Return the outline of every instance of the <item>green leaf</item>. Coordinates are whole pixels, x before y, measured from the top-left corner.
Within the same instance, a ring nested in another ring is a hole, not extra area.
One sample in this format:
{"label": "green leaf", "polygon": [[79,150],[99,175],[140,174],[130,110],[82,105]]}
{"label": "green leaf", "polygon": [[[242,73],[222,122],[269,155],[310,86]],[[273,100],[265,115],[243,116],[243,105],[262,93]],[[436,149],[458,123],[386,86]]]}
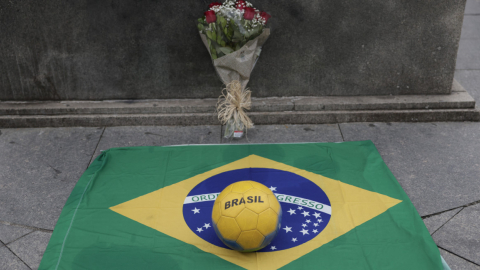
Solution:
{"label": "green leaf", "polygon": [[260,33],[259,30],[260,32],[260,28],[256,27],[254,28],[249,32],[250,36],[249,34],[250,39],[253,39],[257,37]]}
{"label": "green leaf", "polygon": [[223,33],[221,28],[219,27],[217,27],[217,36],[216,40],[219,45],[223,46],[227,45],[226,44],[223,38]]}
{"label": "green leaf", "polygon": [[213,38],[214,40],[213,35],[211,31],[206,31],[206,34],[209,39],[213,40]]}
{"label": "green leaf", "polygon": [[232,48],[228,47],[220,47],[219,50],[225,54],[228,54],[233,52],[234,50]]}
{"label": "green leaf", "polygon": [[210,51],[210,52],[212,59],[217,59],[217,55],[216,51],[215,46],[209,38],[208,41],[207,39],[209,45]]}
{"label": "green leaf", "polygon": [[222,28],[226,28],[227,21],[226,20],[223,16],[217,16],[217,20]]}
{"label": "green leaf", "polygon": [[228,40],[232,40],[232,39],[234,32],[233,26],[230,24],[228,28],[228,33],[226,35],[228,39]]}
{"label": "green leaf", "polygon": [[244,37],[240,32],[238,29],[234,29],[233,39],[234,38],[240,40],[244,38]]}
{"label": "green leaf", "polygon": [[204,29],[204,25],[200,23],[197,25],[197,26],[199,30],[199,31],[203,31]]}
{"label": "green leaf", "polygon": [[229,26],[231,25],[226,25],[225,29],[224,27],[223,29],[223,33],[228,41],[232,40],[231,39],[231,35],[229,35],[231,27]]}

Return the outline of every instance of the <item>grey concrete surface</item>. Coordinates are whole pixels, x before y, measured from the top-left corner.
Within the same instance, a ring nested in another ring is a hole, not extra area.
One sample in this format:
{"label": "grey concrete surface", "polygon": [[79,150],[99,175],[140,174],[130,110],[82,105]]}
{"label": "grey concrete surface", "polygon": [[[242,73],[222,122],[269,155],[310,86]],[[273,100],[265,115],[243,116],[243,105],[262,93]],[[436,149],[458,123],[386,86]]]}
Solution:
{"label": "grey concrete surface", "polygon": [[[456,80],[461,81],[463,86],[467,89],[468,89],[469,94],[476,100],[477,104],[477,107],[480,102],[480,69],[478,70],[458,70],[455,72],[455,76]],[[479,23],[479,27],[480,29],[480,25]],[[479,39],[479,43],[480,45],[480,41]]]}
{"label": "grey concrete surface", "polygon": [[451,95],[421,95],[385,96],[337,97],[333,96],[325,97],[296,97],[293,101],[295,107],[294,111],[324,111],[347,110],[391,110],[414,109],[445,109],[468,108],[475,107],[474,100],[470,95],[458,82],[454,81]]}
{"label": "grey concrete surface", "polygon": [[204,126],[182,127],[178,126],[174,127],[157,126],[159,127],[112,127],[106,128],[99,143],[94,156],[98,156],[101,150],[106,150],[110,148],[117,147],[139,146],[154,145],[160,146],[165,145],[194,144],[215,144],[220,143],[220,132],[221,128],[219,124],[218,126]]}
{"label": "grey concrete surface", "polygon": [[424,222],[431,235],[435,232],[452,218],[460,211],[464,208],[458,208],[453,210],[448,211],[429,217],[423,219]]}
{"label": "grey concrete surface", "polygon": [[468,261],[449,252],[442,249],[440,249],[440,253],[449,266],[450,266],[451,270],[480,270],[480,266],[479,266]]}
{"label": "grey concrete surface", "polygon": [[[343,97],[335,96],[310,97],[300,96],[292,96],[280,98],[252,98],[250,112],[273,112],[296,111],[327,111],[350,110],[390,110],[413,109],[450,109],[471,108],[475,107],[475,101],[460,83],[454,80],[452,86],[452,95],[427,95],[379,96],[347,96]],[[13,101],[0,102],[0,115],[66,115],[71,114],[75,115],[108,114],[149,114],[210,113],[215,112],[218,99],[152,99],[148,100],[116,100],[94,101]]]}
{"label": "grey concrete surface", "polygon": [[480,204],[476,204],[465,208],[452,219],[436,232],[433,234],[433,238],[438,246],[480,265]]}
{"label": "grey concrete surface", "polygon": [[[325,124],[347,122],[420,122],[443,121],[480,121],[480,110],[475,108],[475,101],[455,79],[452,85],[452,95],[414,95],[392,96],[349,96],[345,97],[333,96],[314,97],[294,96],[279,98],[253,98],[249,115],[255,123],[260,125],[275,124]],[[189,99],[179,100],[157,99],[153,100],[62,101],[36,101],[24,102],[14,101],[0,102],[0,127],[16,128],[29,127],[110,126],[212,125],[219,124],[218,118],[216,114],[216,99]]]}
{"label": "grey concrete surface", "polygon": [[160,100],[117,100],[95,101],[34,101],[26,102],[24,101],[0,102],[0,115],[54,115],[77,114],[84,114],[88,115],[93,114],[166,114],[191,113],[210,113],[215,111],[216,107],[217,99],[174,99],[170,100],[166,99]]}
{"label": "grey concrete surface", "polygon": [[43,129],[1,129],[0,142],[0,195],[0,220],[9,222],[52,230],[67,198],[77,181],[88,165],[103,129],[93,128],[47,128]]}
{"label": "grey concrete surface", "polygon": [[[248,130],[245,139],[224,138],[222,137],[222,143],[278,143],[303,142],[338,142],[343,140],[337,124],[327,124],[325,125],[259,125],[252,129]],[[222,135],[225,129],[222,126]]]}
{"label": "grey concrete surface", "polygon": [[[0,68],[0,100],[55,100],[173,98],[216,98],[222,86],[214,70],[209,56],[198,35],[195,22],[207,9],[207,1],[98,1],[27,0],[23,1],[1,1],[0,12],[0,56],[4,63]],[[437,0],[434,6],[424,1],[374,0],[366,2],[343,0],[333,1],[269,0],[256,3],[256,7],[272,14],[270,25],[273,31],[253,72],[250,85],[256,97],[290,95],[294,92],[298,95],[359,95],[448,93],[454,70],[465,4],[465,0]]]}
{"label": "grey concrete surface", "polygon": [[476,15],[465,15],[463,24],[462,29],[461,39],[480,39],[480,26],[479,28],[480,22],[480,14]]}
{"label": "grey concrete surface", "polygon": [[[164,114],[193,113],[210,113],[215,112],[218,99],[149,99],[147,100],[115,100],[93,101],[12,101],[0,102],[0,115],[51,115],[74,114],[153,114],[151,113]],[[250,111],[290,111],[294,109],[293,97],[287,98],[252,98],[252,102]],[[472,106],[472,101],[465,90],[460,89],[460,93],[456,93],[450,97],[446,98],[442,95],[446,104],[441,108],[467,108]]]}
{"label": "grey concrete surface", "polygon": [[6,247],[0,245],[0,269],[9,270],[29,270],[31,269],[16,256]]}
{"label": "grey concrete surface", "polygon": [[8,245],[7,245],[11,250],[13,252],[32,269],[37,269],[39,265],[49,240],[51,236],[51,233],[36,231],[32,233],[27,235]]}
{"label": "grey concrete surface", "polygon": [[6,244],[8,244],[25,235],[33,231],[34,230],[25,227],[12,225],[8,225],[0,223],[0,241]]}
{"label": "grey concrete surface", "polygon": [[[480,0],[468,0],[466,5],[464,23],[461,36],[463,44],[459,50],[459,61],[457,61],[457,69],[454,77],[465,87],[476,101],[480,101],[480,67],[479,63],[480,43]],[[463,227],[458,227],[454,229],[458,233],[463,234],[463,238],[457,240],[452,244],[448,245],[452,252],[466,258],[468,258],[456,251],[461,250],[466,254],[471,254],[479,247],[475,245],[475,241],[468,237],[476,234],[467,235],[480,220],[478,218],[472,217],[477,222],[471,225],[463,224],[471,229],[470,230],[461,232]],[[454,255],[450,255],[451,261],[448,260],[446,255],[443,255],[450,265],[452,269],[480,269],[480,266],[474,264]],[[455,223],[448,222],[444,227],[440,228],[438,232],[434,235],[434,240],[438,236],[443,238],[448,232],[443,230],[446,225],[450,225],[444,229],[452,229],[450,226]],[[439,241],[436,242],[445,246],[449,243]],[[451,221],[459,222],[455,216]],[[466,210],[472,211],[468,208],[457,214],[459,215]],[[469,56],[471,60],[466,60]],[[463,219],[463,216],[458,217]],[[450,235],[446,237],[452,237]]]}
{"label": "grey concrete surface", "polygon": [[[253,98],[249,112],[270,112],[303,111],[376,110],[427,109],[452,109],[475,108],[475,101],[460,83],[454,79],[452,86],[452,95],[410,95],[394,96],[390,95],[384,96],[347,96],[343,97],[335,96],[310,97],[302,96],[294,96],[278,98]],[[78,115],[117,114],[179,114],[208,113],[215,112],[218,99],[151,99],[147,100],[116,100],[94,101],[12,101],[0,102],[0,115],[9,116],[44,115],[48,116],[55,115]]]}
{"label": "grey concrete surface", "polygon": [[478,39],[461,39],[459,45],[459,49],[457,57],[456,65],[456,69],[480,69],[480,48]]}
{"label": "grey concrete surface", "polygon": [[[108,126],[106,127],[121,126],[132,126],[136,125],[145,126],[165,126],[210,125],[219,124],[217,114],[213,113],[197,113],[175,114],[100,114],[78,115],[46,115],[8,116],[0,116],[0,127],[14,128],[37,127],[79,127],[77,126],[89,127]],[[463,117],[469,118],[474,117],[475,119],[480,117],[478,110],[470,109],[460,109],[460,115],[454,113],[446,116],[450,118]],[[468,114],[471,111],[474,115]]]}
{"label": "grey concrete surface", "polygon": [[286,97],[276,97],[256,98],[252,98],[251,107],[249,111],[258,112],[270,112],[287,111],[291,111],[295,109],[295,102],[294,97],[285,96]]}
{"label": "grey concrete surface", "polygon": [[420,123],[416,124],[400,123],[362,123],[340,124],[342,133],[346,141],[366,140],[372,140],[379,150],[385,162],[389,167],[412,201],[420,215],[427,215],[451,209],[479,200],[480,188],[480,151],[478,151],[480,139],[480,124],[464,122],[466,123]]}
{"label": "grey concrete surface", "polygon": [[[253,112],[247,113],[253,122],[259,125],[278,124],[330,124],[350,122],[422,122],[445,121],[480,121],[480,110],[476,108],[464,108],[462,109],[423,109],[409,110],[405,109],[399,110],[365,110],[343,111],[292,111],[270,112]],[[77,115],[46,115],[0,116],[0,127],[11,128],[40,127],[74,127],[78,126],[91,127],[105,126],[109,127],[122,126],[175,126],[214,125],[219,124],[217,113],[206,113],[166,114],[99,114]]]}
{"label": "grey concrete surface", "polygon": [[480,15],[480,0],[467,0],[465,11],[465,14],[468,15]]}

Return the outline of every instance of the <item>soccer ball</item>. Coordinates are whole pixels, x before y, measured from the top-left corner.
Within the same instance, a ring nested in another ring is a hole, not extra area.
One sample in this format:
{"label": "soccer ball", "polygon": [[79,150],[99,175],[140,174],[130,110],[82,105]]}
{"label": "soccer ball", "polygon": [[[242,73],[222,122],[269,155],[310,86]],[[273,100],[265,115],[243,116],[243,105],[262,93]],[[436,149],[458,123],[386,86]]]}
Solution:
{"label": "soccer ball", "polygon": [[218,196],[215,201],[213,208],[212,215],[213,226],[217,235],[221,239],[224,244],[233,249],[243,252],[250,252],[260,250],[269,244],[274,238],[280,228],[282,213],[281,207],[277,199],[271,190],[265,186],[257,182],[251,181],[240,181],[227,186]]}

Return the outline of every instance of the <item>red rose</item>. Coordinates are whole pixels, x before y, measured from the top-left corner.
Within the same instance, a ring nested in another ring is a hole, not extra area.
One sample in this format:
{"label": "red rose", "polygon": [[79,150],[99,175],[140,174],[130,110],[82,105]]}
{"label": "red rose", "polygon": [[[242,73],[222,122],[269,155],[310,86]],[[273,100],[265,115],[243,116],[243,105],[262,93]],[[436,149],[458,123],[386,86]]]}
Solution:
{"label": "red rose", "polygon": [[255,14],[255,9],[251,7],[246,7],[244,11],[244,18],[247,20],[252,20],[254,18]]}
{"label": "red rose", "polygon": [[207,17],[206,18],[207,23],[211,23],[215,22],[217,18],[216,17],[215,12],[212,10],[208,10],[210,11],[207,11],[203,14]]}
{"label": "red rose", "polygon": [[236,3],[236,8],[239,10],[244,10],[246,6],[246,5],[245,1],[241,0],[238,0]]}
{"label": "red rose", "polygon": [[222,4],[218,2],[213,2],[209,4],[209,8],[211,9],[213,7],[217,6],[221,6]]}
{"label": "red rose", "polygon": [[268,20],[270,17],[271,19],[271,15],[269,15],[269,14],[265,12],[261,12],[260,15],[265,21],[266,24]]}

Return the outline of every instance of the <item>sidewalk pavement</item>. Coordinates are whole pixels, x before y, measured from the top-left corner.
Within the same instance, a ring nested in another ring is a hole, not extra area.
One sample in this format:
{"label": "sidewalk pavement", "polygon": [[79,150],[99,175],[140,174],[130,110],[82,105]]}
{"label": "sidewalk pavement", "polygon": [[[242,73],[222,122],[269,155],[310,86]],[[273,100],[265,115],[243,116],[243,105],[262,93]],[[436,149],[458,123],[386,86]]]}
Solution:
{"label": "sidewalk pavement", "polygon": [[[189,126],[129,127],[0,129],[0,213],[0,269],[37,269],[62,208],[78,179],[91,162],[101,151],[112,147],[150,145],[241,143],[326,142],[372,140],[387,164],[413,202],[445,259],[452,269],[480,269],[480,123],[468,122],[440,123],[354,123],[319,125],[278,125],[258,126],[248,132],[248,140],[231,141],[222,139],[222,126]],[[480,0],[468,0],[460,44],[455,77],[480,104]]]}

